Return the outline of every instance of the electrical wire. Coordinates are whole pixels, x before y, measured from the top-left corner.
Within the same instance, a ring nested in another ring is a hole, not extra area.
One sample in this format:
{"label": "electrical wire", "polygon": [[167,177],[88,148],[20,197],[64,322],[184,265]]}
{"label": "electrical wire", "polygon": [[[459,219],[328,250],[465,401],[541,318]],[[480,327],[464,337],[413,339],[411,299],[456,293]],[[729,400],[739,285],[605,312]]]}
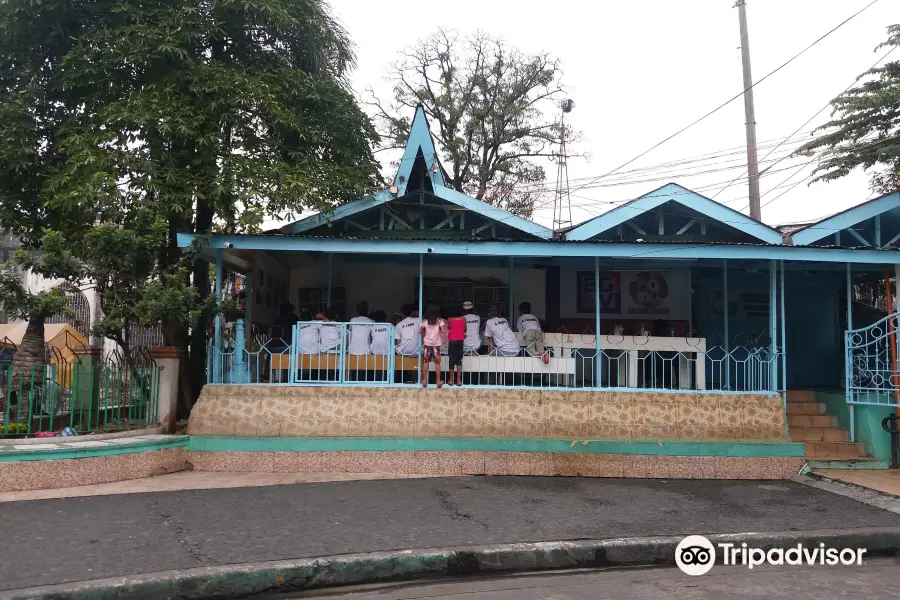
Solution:
{"label": "electrical wire", "polygon": [[[798,134],[799,131],[803,129],[820,114],[829,107],[831,106],[831,100],[808,119],[793,133],[784,140],[785,141]],[[893,52],[898,48],[894,46],[869,68],[863,73],[867,73],[875,68]],[[859,76],[839,94],[837,98],[844,94],[856,85],[860,78]],[[782,144],[778,144],[773,148],[763,157],[763,161]],[[742,175],[735,179],[732,183],[737,181],[749,172],[745,169]],[[732,184],[730,184],[718,192],[712,198],[724,191]],[[790,155],[788,155],[775,162],[772,166],[779,163]]]}
{"label": "electrical wire", "polygon": [[[818,38],[799,52],[754,83],[750,86],[694,121],[652,146],[648,149],[603,175],[599,176],[598,180],[613,174],[628,165],[636,161],[667,142],[711,116],[758,85],[790,64],[837,30],[863,12],[878,2],[880,0],[874,0],[861,9]],[[573,191],[578,191],[582,186]]]}

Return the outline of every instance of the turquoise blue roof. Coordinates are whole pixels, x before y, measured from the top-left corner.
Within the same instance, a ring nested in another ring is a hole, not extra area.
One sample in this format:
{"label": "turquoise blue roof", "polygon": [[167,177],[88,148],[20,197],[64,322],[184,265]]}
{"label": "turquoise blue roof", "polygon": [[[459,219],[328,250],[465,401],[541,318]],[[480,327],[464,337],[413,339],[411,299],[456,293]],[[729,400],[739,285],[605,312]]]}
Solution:
{"label": "turquoise blue roof", "polygon": [[350,220],[355,216],[383,205],[387,205],[406,194],[417,161],[424,161],[424,173],[431,185],[433,196],[459,209],[463,209],[491,222],[540,239],[553,239],[552,230],[502,209],[468,196],[447,186],[424,110],[420,105],[416,110],[404,151],[392,185],[398,189],[395,194],[389,189],[381,190],[369,196],[337,207],[330,213],[320,213],[279,228],[282,233],[302,234],[332,223]]}
{"label": "turquoise blue roof", "polygon": [[[566,239],[572,241],[585,241],[594,239],[619,227],[631,223],[632,228],[636,228],[633,222],[643,214],[653,214],[654,218],[660,215],[659,230],[652,233],[645,233],[646,241],[658,235],[678,236],[683,234],[691,227],[704,228],[710,224],[718,225],[728,230],[735,231],[750,237],[755,241],[770,244],[782,244],[782,233],[740,212],[674,183],[670,183],[607,212],[566,232]],[[674,231],[666,232],[665,216],[680,217],[682,221]],[[670,203],[680,205],[689,210],[680,212],[660,210],[662,206]]]}
{"label": "turquoise blue roof", "polygon": [[791,236],[794,245],[802,246],[811,245],[831,245],[849,247],[870,247],[880,249],[895,246],[900,240],[900,192],[894,192],[873,199],[851,208],[820,220],[794,232]]}

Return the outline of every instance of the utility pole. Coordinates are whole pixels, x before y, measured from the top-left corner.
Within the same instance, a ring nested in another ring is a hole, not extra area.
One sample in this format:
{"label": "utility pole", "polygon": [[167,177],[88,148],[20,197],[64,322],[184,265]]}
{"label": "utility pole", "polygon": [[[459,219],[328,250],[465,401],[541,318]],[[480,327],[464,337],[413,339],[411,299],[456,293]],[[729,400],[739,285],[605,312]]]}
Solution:
{"label": "utility pole", "polygon": [[757,220],[761,220],[761,214],[755,116],[753,94],[753,81],[751,73],[749,40],[745,0],[737,0],[735,5],[739,11],[740,34],[743,72],[744,98],[746,129],[750,216]]}

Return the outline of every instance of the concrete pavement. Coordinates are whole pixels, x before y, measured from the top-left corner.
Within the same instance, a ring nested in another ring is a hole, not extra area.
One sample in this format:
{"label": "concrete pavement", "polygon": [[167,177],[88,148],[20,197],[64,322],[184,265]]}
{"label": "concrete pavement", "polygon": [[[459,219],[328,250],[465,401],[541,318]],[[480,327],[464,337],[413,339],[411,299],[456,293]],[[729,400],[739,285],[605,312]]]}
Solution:
{"label": "concrete pavement", "polygon": [[770,600],[803,600],[883,598],[897,597],[897,591],[900,587],[900,561],[893,558],[867,560],[863,567],[762,567],[752,570],[730,567],[716,567],[708,575],[690,578],[674,568],[592,571],[578,571],[563,573],[542,573],[492,578],[473,578],[462,580],[422,582],[350,588],[305,593],[294,598],[325,598],[347,600],[429,600],[433,599],[474,600],[719,600],[735,598],[754,598]]}
{"label": "concrete pavement", "polygon": [[537,541],[760,531],[797,531],[842,528],[900,527],[900,515],[793,482],[641,480],[511,477],[456,477],[442,478],[320,483],[248,488],[149,493],[0,503],[0,522],[8,523],[0,550],[0,589],[12,589],[124,575],[240,563],[416,548],[438,548]]}

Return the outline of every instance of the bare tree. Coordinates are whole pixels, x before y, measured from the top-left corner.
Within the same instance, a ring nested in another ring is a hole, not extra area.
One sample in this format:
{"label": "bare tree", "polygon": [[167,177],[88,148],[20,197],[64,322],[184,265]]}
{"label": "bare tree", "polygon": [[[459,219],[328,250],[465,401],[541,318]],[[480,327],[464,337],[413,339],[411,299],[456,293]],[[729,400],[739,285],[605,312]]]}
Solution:
{"label": "bare tree", "polygon": [[559,102],[563,96],[561,63],[546,53],[526,54],[481,31],[462,40],[454,31],[440,31],[403,50],[400,59],[390,67],[388,78],[393,84],[392,97],[386,103],[369,90],[385,149],[403,146],[409,129],[409,117],[416,106],[422,105],[429,119],[442,156],[448,161],[448,183],[457,190],[521,216],[530,217],[536,200],[544,193],[545,170],[532,159],[539,157],[551,158],[563,132],[558,120]]}

